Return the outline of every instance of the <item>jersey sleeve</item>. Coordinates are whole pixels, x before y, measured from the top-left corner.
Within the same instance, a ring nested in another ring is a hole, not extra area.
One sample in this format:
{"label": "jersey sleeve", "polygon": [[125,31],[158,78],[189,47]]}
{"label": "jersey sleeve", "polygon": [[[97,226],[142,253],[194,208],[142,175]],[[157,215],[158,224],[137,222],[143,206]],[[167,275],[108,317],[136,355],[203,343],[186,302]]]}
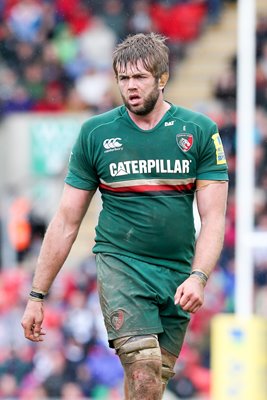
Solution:
{"label": "jersey sleeve", "polygon": [[214,123],[207,132],[202,135],[202,139],[205,138],[201,142],[200,154],[197,171],[196,179],[203,180],[228,180],[228,169],[222,141],[220,137],[217,125]]}
{"label": "jersey sleeve", "polygon": [[97,175],[93,163],[93,146],[91,142],[91,138],[84,124],[81,129],[80,133],[74,145],[70,155],[68,167],[68,171],[65,180],[65,182],[70,185],[79,189],[88,190],[93,190],[97,189],[99,183]]}

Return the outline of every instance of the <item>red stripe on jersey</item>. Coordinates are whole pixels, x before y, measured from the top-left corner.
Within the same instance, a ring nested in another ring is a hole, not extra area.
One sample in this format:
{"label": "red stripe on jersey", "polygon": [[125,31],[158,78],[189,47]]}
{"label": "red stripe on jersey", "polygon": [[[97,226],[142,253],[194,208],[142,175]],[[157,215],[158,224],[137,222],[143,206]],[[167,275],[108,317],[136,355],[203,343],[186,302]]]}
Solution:
{"label": "red stripe on jersey", "polygon": [[156,192],[157,191],[179,191],[177,192],[183,191],[190,190],[194,187],[194,183],[190,183],[181,185],[150,185],[128,186],[116,188],[113,188],[107,185],[100,183],[99,188],[102,189],[109,191],[116,192],[138,192],[140,193],[150,191]]}

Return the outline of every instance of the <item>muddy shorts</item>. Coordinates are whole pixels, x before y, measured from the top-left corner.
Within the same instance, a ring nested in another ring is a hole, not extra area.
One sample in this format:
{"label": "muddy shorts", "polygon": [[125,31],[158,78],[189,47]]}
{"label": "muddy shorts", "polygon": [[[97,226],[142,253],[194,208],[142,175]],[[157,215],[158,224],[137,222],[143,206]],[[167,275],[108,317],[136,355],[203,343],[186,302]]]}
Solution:
{"label": "muddy shorts", "polygon": [[109,254],[97,253],[96,258],[98,283],[101,306],[108,335],[110,346],[113,347],[112,340],[126,336],[132,336],[148,334],[157,334],[159,340],[160,346],[178,357],[183,342],[187,326],[190,318],[189,313],[184,311],[178,306],[174,304],[174,297],[177,287],[189,276],[167,268],[148,263],[125,256],[114,254]]}

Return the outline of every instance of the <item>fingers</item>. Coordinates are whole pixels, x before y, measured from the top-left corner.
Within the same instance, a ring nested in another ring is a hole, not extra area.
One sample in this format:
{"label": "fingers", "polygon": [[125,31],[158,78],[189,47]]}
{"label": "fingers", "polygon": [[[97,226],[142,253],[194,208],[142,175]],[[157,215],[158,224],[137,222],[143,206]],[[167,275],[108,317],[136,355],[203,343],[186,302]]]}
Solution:
{"label": "fingers", "polygon": [[43,337],[45,334],[46,333],[42,331],[42,329],[41,324],[39,323],[37,323],[32,326],[32,333],[35,340],[36,341],[43,341]]}
{"label": "fingers", "polygon": [[183,287],[181,286],[179,286],[177,290],[175,295],[174,300],[175,305],[181,304],[180,303],[180,301],[183,294]]}
{"label": "fingers", "polygon": [[180,304],[181,308],[185,311],[187,311],[191,313],[194,313],[202,306],[203,302],[198,297],[192,296],[188,296],[190,297],[183,296],[181,299]]}
{"label": "fingers", "polygon": [[42,329],[42,324],[44,315],[43,312],[43,307],[42,303],[39,302],[29,301],[26,308],[21,324],[24,330],[24,337],[34,342],[44,341],[43,340],[43,338],[45,334]]}
{"label": "fingers", "polygon": [[43,341],[43,337],[46,333],[43,331],[40,323],[38,324],[33,323],[35,322],[28,322],[24,320],[23,320],[21,324],[24,330],[24,337],[34,342],[36,342]]}
{"label": "fingers", "polygon": [[188,279],[181,285],[177,289],[174,299],[175,305],[180,305],[183,310],[191,313],[195,313],[203,305],[204,299],[204,289],[202,284],[196,280]]}
{"label": "fingers", "polygon": [[21,324],[24,330],[24,337],[34,342],[44,341],[43,337],[46,333],[42,330],[41,324],[36,324],[34,323],[30,324],[23,322]]}
{"label": "fingers", "polygon": [[24,318],[21,323],[22,326],[24,330],[24,334],[25,338],[27,338],[31,340],[32,340],[32,332],[33,322],[27,323],[27,322]]}

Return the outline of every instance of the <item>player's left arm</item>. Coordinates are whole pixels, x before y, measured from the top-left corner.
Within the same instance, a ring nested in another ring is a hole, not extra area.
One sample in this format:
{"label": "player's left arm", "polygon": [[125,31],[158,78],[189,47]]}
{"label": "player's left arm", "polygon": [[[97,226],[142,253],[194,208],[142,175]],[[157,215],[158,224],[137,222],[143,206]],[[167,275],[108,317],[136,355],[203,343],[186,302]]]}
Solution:
{"label": "player's left arm", "polygon": [[[200,308],[203,303],[204,299],[205,275],[209,277],[217,262],[223,246],[225,226],[225,217],[228,187],[227,181],[213,181],[199,180],[197,183],[197,193],[196,197],[201,223],[201,229],[196,244],[195,254],[192,266],[192,271],[199,271],[200,274],[193,274],[185,281],[178,288],[175,295],[175,303],[180,305],[184,310],[195,313]],[[201,272],[205,274],[201,277]]]}
{"label": "player's left arm", "polygon": [[196,244],[195,256],[193,261],[192,270],[199,269],[209,276],[216,264],[220,255],[222,248],[224,239],[226,206],[228,189],[228,182],[224,181],[209,181],[201,180],[197,182],[196,199],[201,222],[201,229]]}

